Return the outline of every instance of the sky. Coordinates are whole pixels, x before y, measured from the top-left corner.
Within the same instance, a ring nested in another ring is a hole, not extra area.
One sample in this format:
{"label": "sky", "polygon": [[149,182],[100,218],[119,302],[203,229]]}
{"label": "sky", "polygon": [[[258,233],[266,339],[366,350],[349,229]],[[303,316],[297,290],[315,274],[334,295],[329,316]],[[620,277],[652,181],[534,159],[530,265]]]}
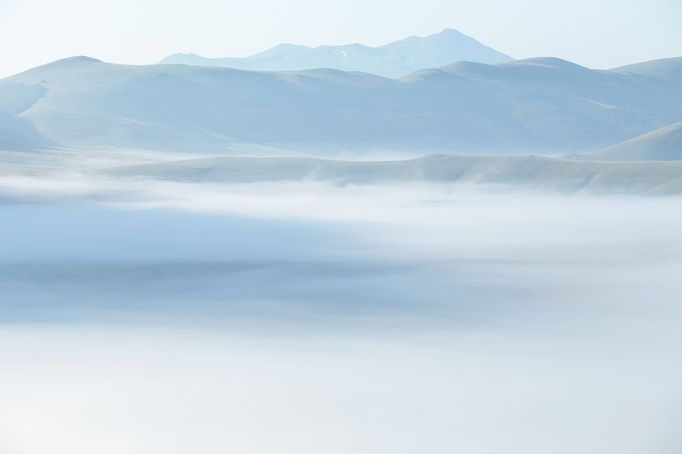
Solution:
{"label": "sky", "polygon": [[682,2],[675,0],[357,0],[330,1],[312,0],[191,0],[50,0],[0,0],[0,78],[38,65],[73,55],[85,55],[116,63],[141,64],[153,63],[174,52],[193,52],[207,57],[246,56],[283,42],[310,45],[360,43],[378,45],[412,35],[428,35],[449,27],[457,29],[502,52],[516,58],[555,56],[594,68],[607,68],[641,61],[682,55]]}

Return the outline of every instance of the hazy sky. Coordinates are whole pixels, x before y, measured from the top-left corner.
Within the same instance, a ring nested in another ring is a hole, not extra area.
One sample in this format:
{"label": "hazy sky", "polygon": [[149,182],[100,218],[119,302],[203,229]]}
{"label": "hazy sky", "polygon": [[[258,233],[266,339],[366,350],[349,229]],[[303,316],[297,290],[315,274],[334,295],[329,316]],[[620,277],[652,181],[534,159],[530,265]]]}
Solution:
{"label": "hazy sky", "polygon": [[675,0],[356,0],[331,1],[311,0],[191,0],[0,0],[0,78],[52,60],[74,55],[88,55],[108,61],[135,64],[153,63],[173,52],[192,52],[207,56],[246,56],[282,42],[312,45],[358,42],[375,46],[414,34],[421,35],[435,33],[446,27],[455,28],[513,57],[556,56],[589,66],[605,68],[644,60],[682,55],[682,2]]}

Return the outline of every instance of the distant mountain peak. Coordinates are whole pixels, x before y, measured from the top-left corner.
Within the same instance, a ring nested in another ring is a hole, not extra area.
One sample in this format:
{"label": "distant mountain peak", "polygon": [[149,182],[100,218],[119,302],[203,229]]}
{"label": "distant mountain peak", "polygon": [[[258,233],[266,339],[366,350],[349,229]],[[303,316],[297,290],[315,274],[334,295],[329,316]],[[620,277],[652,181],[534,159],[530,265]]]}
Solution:
{"label": "distant mountain peak", "polygon": [[446,66],[459,61],[471,61],[492,64],[510,61],[511,58],[452,28],[447,28],[438,33],[424,37],[413,36],[377,47],[371,47],[358,43],[335,46],[325,45],[314,47],[290,44],[282,44],[246,58],[205,58],[192,54],[174,54],[161,61],[162,64],[185,64],[205,66],[221,66],[247,70],[284,71],[294,71],[325,68],[357,72],[365,72],[392,78],[398,78],[419,70]]}
{"label": "distant mountain peak", "polygon": [[445,28],[439,32],[427,35],[413,35],[404,39],[406,40],[415,39],[419,40],[428,39],[451,38],[459,38],[463,37],[472,38],[453,28]]}
{"label": "distant mountain peak", "polygon": [[438,33],[429,36],[434,38],[436,37],[455,38],[465,37],[470,38],[472,38],[467,35],[454,28],[444,28],[443,30]]}

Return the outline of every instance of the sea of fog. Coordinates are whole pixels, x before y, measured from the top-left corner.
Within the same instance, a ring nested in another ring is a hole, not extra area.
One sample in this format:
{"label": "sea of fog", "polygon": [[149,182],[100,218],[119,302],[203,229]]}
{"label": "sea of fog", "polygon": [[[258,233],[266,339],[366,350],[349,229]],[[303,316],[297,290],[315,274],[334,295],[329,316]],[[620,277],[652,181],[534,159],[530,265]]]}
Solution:
{"label": "sea of fog", "polygon": [[678,424],[682,415],[682,304],[682,211],[680,198],[566,195],[476,189],[450,185],[339,186],[312,182],[227,185],[72,177],[0,176],[0,453],[143,454],[227,453],[272,454],[554,453],[677,454],[682,447]]}

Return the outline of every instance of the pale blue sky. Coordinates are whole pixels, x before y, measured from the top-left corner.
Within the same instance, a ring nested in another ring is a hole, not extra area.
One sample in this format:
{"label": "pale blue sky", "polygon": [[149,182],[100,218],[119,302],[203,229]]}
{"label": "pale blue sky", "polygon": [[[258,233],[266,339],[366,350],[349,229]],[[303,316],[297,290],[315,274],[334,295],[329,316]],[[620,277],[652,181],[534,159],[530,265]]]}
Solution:
{"label": "pale blue sky", "polygon": [[295,0],[278,1],[274,0],[123,0],[109,1],[87,0],[0,0],[0,78],[52,60],[74,55],[88,55],[108,61],[134,64],[153,63],[173,52],[192,52],[211,57],[249,55],[282,42],[312,45],[358,42],[371,45],[381,44],[415,34],[420,35],[435,33],[446,27],[455,28],[513,57],[556,56],[592,67],[605,68],[644,60],[682,55],[682,2],[678,0],[478,0],[345,0],[341,1]]}

